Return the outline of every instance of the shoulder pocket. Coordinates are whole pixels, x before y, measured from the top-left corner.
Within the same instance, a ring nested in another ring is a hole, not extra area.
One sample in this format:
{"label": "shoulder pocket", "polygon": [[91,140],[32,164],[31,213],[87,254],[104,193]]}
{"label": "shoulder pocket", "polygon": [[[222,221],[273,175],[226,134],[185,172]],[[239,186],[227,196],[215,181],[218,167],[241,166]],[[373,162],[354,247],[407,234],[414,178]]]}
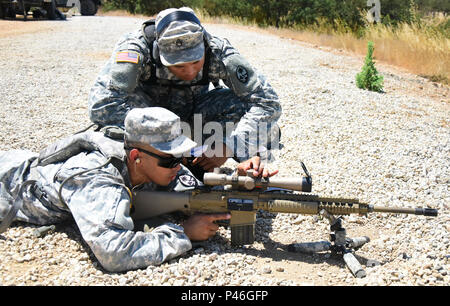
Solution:
{"label": "shoulder pocket", "polygon": [[110,86],[116,89],[124,91],[128,93],[132,93],[137,86],[143,69],[143,65],[144,59],[142,53],[138,52],[134,50],[120,50],[114,52],[110,70],[111,76],[111,81]]}
{"label": "shoulder pocket", "polygon": [[133,220],[130,216],[130,206],[131,200],[125,186],[122,186],[124,190],[120,193],[117,193],[116,199],[111,199],[112,206],[108,213],[107,219],[105,221],[106,226],[112,226],[118,228],[128,230],[133,230],[134,226]]}

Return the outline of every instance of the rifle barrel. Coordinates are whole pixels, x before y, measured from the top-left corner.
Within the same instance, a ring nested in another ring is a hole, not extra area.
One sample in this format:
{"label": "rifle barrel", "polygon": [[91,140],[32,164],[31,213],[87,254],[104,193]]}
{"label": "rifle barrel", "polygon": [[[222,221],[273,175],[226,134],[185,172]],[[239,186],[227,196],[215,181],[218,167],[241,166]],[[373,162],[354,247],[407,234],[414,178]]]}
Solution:
{"label": "rifle barrel", "polygon": [[392,207],[372,206],[373,208],[370,209],[370,211],[377,212],[394,213],[407,214],[411,214],[429,216],[435,216],[439,215],[437,209],[427,208],[408,208]]}

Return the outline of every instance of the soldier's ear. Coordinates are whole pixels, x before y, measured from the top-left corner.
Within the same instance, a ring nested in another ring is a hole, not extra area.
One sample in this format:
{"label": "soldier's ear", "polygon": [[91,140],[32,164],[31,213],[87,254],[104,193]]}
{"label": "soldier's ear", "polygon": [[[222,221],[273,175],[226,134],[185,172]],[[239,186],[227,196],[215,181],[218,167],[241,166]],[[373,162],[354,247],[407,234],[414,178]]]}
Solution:
{"label": "soldier's ear", "polygon": [[139,151],[136,149],[132,149],[131,151],[130,149],[129,156],[130,160],[132,161],[136,161],[139,157]]}

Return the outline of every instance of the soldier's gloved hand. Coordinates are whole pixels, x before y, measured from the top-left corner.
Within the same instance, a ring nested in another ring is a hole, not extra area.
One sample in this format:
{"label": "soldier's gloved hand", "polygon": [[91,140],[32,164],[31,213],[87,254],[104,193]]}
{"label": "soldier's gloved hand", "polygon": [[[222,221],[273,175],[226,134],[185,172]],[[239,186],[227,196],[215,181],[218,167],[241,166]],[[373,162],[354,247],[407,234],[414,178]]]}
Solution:
{"label": "soldier's gloved hand", "polygon": [[274,175],[278,173],[279,171],[278,169],[274,170],[270,170],[267,166],[265,162],[262,162],[260,157],[258,156],[254,156],[248,160],[240,163],[237,167],[238,175],[242,175],[246,176],[247,170],[253,169],[254,170],[253,175],[256,177],[261,176],[265,177],[269,177]]}
{"label": "soldier's gloved hand", "polygon": [[231,214],[227,213],[221,214],[195,214],[189,217],[182,225],[185,233],[191,241],[199,241],[206,240],[214,236],[217,231],[220,227],[213,221],[222,220],[226,220],[231,218]]}

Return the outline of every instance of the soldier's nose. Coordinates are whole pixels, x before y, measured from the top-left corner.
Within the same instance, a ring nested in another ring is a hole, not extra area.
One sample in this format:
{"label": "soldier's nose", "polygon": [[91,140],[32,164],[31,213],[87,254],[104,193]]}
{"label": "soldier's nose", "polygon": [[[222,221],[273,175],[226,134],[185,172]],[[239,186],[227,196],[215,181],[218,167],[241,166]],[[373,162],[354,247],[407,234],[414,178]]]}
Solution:
{"label": "soldier's nose", "polygon": [[187,73],[187,77],[191,78],[195,78],[196,74],[197,76],[197,71],[193,68],[192,68],[188,70]]}

